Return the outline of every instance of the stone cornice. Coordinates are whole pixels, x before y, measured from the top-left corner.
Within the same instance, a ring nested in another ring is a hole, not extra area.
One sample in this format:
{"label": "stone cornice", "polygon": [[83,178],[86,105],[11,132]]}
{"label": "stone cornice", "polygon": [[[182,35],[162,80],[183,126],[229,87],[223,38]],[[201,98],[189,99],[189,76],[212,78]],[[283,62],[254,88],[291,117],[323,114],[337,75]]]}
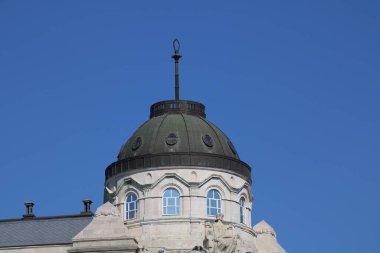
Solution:
{"label": "stone cornice", "polygon": [[190,152],[188,153],[177,152],[173,153],[166,153],[145,155],[133,157],[115,162],[108,166],[105,172],[106,181],[111,178],[117,175],[128,171],[155,170],[160,167],[176,167],[183,166],[187,167],[216,168],[230,173],[232,172],[236,173],[244,178],[251,183],[251,169],[249,165],[237,159],[226,156],[204,153],[198,153]]}
{"label": "stone cornice", "polygon": [[203,180],[197,183],[188,181],[177,174],[175,173],[166,173],[163,175],[158,179],[154,182],[150,184],[141,184],[136,181],[132,178],[128,177],[124,179],[124,183],[119,185],[114,194],[118,195],[121,190],[122,190],[124,186],[129,184],[132,185],[141,190],[150,190],[154,188],[161,182],[167,178],[174,178],[185,185],[189,187],[190,186],[196,188],[200,188],[207,183],[213,179],[216,179],[222,182],[224,186],[228,189],[228,191],[236,193],[240,193],[244,188],[247,189],[249,199],[251,202],[253,197],[250,189],[250,185],[248,183],[244,183],[240,188],[236,188],[230,185],[222,176],[215,174],[210,175],[210,176]]}

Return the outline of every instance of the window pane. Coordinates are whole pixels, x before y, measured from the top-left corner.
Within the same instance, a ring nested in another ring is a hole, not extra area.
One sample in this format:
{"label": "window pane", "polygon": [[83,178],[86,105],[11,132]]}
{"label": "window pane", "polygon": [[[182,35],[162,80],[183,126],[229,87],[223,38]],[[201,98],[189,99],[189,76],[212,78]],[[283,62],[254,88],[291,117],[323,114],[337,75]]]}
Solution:
{"label": "window pane", "polygon": [[169,207],[167,208],[168,212],[167,214],[175,214],[175,207]]}
{"label": "window pane", "polygon": [[207,211],[208,215],[215,215],[219,213],[221,213],[221,198],[220,193],[216,190],[210,190],[207,195]]}
{"label": "window pane", "polygon": [[179,212],[179,197],[180,195],[178,191],[172,188],[167,188],[169,189],[166,189],[163,195],[162,204],[162,211],[164,215],[177,215]]}
{"label": "window pane", "polygon": [[127,195],[126,200],[125,207],[126,215],[125,215],[127,220],[136,218],[137,210],[137,195],[133,193],[131,193]]}
{"label": "window pane", "polygon": [[168,205],[173,206],[175,205],[175,198],[169,198],[168,201]]}
{"label": "window pane", "polygon": [[242,196],[242,198],[240,198],[240,222],[242,223],[246,222],[244,221],[245,219],[244,215],[245,207],[245,200]]}

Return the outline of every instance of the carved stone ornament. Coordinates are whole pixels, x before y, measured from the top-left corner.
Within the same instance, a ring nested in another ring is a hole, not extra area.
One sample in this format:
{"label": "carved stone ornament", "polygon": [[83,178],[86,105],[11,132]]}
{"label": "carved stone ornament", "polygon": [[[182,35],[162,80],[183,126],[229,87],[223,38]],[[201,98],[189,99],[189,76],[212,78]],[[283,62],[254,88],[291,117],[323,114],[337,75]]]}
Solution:
{"label": "carved stone ornament", "polygon": [[196,246],[190,251],[188,252],[193,253],[207,253],[207,249],[206,251],[202,246]]}
{"label": "carved stone ornament", "polygon": [[225,225],[222,221],[225,215],[220,214],[216,214],[216,220],[214,223],[206,222],[205,227],[206,231],[205,246],[209,253],[237,253],[238,239],[234,231],[234,227],[231,225]]}
{"label": "carved stone ornament", "polygon": [[274,237],[276,237],[276,233],[275,230],[265,221],[263,220],[261,221],[253,227],[253,229],[256,233],[257,235],[266,234],[270,235]]}
{"label": "carved stone ornament", "polygon": [[70,253],[98,253],[102,252],[125,253],[136,253],[141,247],[135,237],[129,233],[122,220],[118,208],[113,205],[109,202],[107,202],[96,209],[95,216],[89,224],[72,239],[73,247],[67,251]]}
{"label": "carved stone ornament", "polygon": [[108,216],[115,216],[119,217],[120,215],[120,213],[118,209],[109,202],[106,203],[98,208],[95,213],[95,217]]}

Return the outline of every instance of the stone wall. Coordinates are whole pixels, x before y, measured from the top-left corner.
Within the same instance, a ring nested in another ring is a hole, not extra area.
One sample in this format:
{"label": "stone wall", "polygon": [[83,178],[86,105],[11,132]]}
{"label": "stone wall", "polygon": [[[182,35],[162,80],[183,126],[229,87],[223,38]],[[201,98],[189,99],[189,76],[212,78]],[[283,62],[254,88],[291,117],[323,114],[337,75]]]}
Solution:
{"label": "stone wall", "polygon": [[[131,191],[138,196],[138,211],[136,219],[124,221],[130,234],[136,237],[151,250],[164,247],[171,249],[190,249],[195,246],[203,244],[205,222],[215,220],[215,216],[207,216],[207,192],[213,188],[221,194],[222,213],[224,214],[224,221],[236,225],[248,245],[253,243],[253,231],[251,227],[251,208],[253,199],[249,183],[242,178],[235,174],[206,168],[172,168],[153,168],[148,171],[144,171],[133,174],[126,173],[110,179],[105,183],[109,193],[109,199],[114,205],[118,206],[121,213],[125,214],[125,198]],[[169,188],[175,188],[180,194],[180,210],[179,215],[164,215],[162,211],[162,198],[164,191]],[[239,200],[243,197],[246,203],[244,210],[245,216],[244,224],[240,223],[240,207]]]}

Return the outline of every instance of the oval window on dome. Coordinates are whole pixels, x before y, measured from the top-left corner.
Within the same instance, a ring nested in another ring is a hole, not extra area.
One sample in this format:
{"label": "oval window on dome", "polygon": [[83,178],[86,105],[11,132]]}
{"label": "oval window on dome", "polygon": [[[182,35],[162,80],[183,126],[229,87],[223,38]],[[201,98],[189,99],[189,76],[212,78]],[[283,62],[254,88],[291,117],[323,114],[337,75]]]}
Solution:
{"label": "oval window on dome", "polygon": [[132,150],[135,151],[140,147],[142,143],[142,139],[141,137],[137,137],[133,143],[132,146]]}
{"label": "oval window on dome", "polygon": [[170,133],[166,138],[166,143],[171,146],[176,144],[178,140],[178,138],[176,134],[174,133]]}
{"label": "oval window on dome", "polygon": [[204,143],[207,147],[213,147],[213,141],[210,135],[206,134],[202,136],[202,139]]}

